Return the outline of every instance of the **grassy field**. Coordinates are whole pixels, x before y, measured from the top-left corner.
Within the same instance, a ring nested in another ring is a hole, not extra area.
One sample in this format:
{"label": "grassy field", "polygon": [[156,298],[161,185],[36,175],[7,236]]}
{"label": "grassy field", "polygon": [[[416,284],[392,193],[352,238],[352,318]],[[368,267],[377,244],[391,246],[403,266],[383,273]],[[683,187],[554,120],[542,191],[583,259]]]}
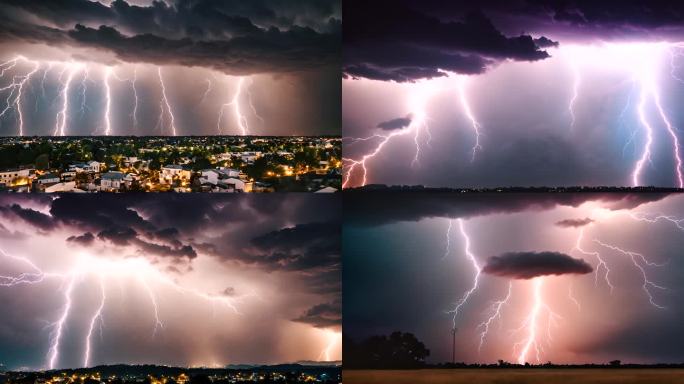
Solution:
{"label": "grassy field", "polygon": [[536,369],[532,370],[514,369],[428,369],[422,370],[395,371],[391,370],[343,370],[343,383],[348,384],[377,384],[381,383],[404,384],[425,383],[476,384],[548,384],[553,383],[566,384],[684,384],[684,369]]}

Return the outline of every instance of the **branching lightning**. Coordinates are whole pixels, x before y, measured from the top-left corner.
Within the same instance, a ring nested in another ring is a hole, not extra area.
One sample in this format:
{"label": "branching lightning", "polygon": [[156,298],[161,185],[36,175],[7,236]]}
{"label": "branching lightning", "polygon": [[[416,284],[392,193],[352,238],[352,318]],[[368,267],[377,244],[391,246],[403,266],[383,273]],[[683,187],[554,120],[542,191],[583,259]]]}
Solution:
{"label": "branching lightning", "polygon": [[471,242],[469,237],[465,230],[463,220],[459,218],[458,221],[460,233],[464,240],[464,252],[466,256],[472,264],[475,271],[475,274],[473,284],[470,289],[466,291],[454,308],[448,312],[453,314],[453,325],[456,329],[456,320],[460,309],[477,289],[479,285],[479,280],[481,273],[481,268],[475,256],[471,250]]}
{"label": "branching lightning", "polygon": [[587,251],[582,248],[582,245],[584,237],[584,228],[580,228],[578,236],[573,249],[585,255],[594,256],[597,260],[597,265],[595,269],[595,284],[598,285],[598,277],[602,268],[605,271],[603,276],[607,286],[610,288],[610,292],[613,293],[614,287],[609,278],[610,269],[603,258],[599,252],[593,251],[594,252]]}
{"label": "branching lightning", "polygon": [[[78,258],[72,268],[65,272],[45,272],[28,258],[14,256],[0,250],[0,256],[12,262],[27,266],[31,272],[24,272],[17,275],[0,275],[0,287],[14,287],[24,285],[33,285],[43,283],[47,278],[56,279],[63,283],[63,304],[57,319],[49,325],[50,332],[46,366],[49,370],[59,367],[61,346],[65,328],[73,314],[73,307],[76,301],[75,296],[86,277],[91,276],[96,277],[99,285],[99,304],[90,318],[87,328],[84,332],[82,361],[85,368],[91,365],[93,348],[93,336],[98,323],[102,333],[103,317],[107,302],[107,290],[106,279],[110,277],[119,282],[124,278],[133,278],[138,280],[149,296],[154,318],[153,337],[163,325],[160,315],[159,304],[152,282],[169,287],[183,294],[188,294],[212,304],[221,304],[236,314],[240,314],[236,307],[236,303],[250,297],[255,297],[254,293],[237,297],[231,297],[218,294],[211,294],[180,285],[156,269],[152,263],[143,258],[119,260],[98,258],[94,256],[84,255]],[[8,261],[2,264],[8,266]]]}
{"label": "branching lightning", "polygon": [[108,136],[111,134],[111,119],[110,115],[111,111],[111,87],[109,81],[110,77],[112,74],[113,70],[110,66],[105,69],[104,81],[105,89],[105,94],[106,100],[104,117],[105,121],[105,135]]}
{"label": "branching lightning", "polygon": [[448,224],[446,232],[445,252],[443,258],[443,259],[447,257],[450,253],[450,244],[451,230],[453,222],[453,220],[448,220]]}
{"label": "branching lightning", "polygon": [[12,64],[2,69],[1,79],[4,75],[5,70],[13,68],[19,60],[24,60],[33,65],[33,69],[23,76],[14,76],[10,84],[4,87],[0,88],[0,92],[10,90],[9,94],[5,101],[7,106],[0,112],[0,118],[4,116],[9,109],[13,109],[17,112],[18,124],[18,131],[20,136],[23,136],[24,132],[24,124],[23,111],[21,103],[22,99],[22,93],[24,85],[30,80],[31,76],[39,70],[40,66],[38,62],[28,60],[22,57],[17,57]]}
{"label": "branching lightning", "polygon": [[473,132],[475,137],[475,141],[473,146],[471,150],[471,162],[475,161],[475,158],[477,151],[482,149],[480,142],[480,131],[481,127],[479,123],[476,119],[473,114],[465,92],[464,76],[460,76],[457,82],[458,88],[459,98],[463,111],[470,122],[472,126]]}
{"label": "branching lightning", "polygon": [[557,320],[563,318],[554,312],[544,301],[542,292],[544,277],[537,277],[533,279],[533,305],[528,315],[524,320],[520,328],[513,332],[525,331],[526,335],[524,339],[514,345],[514,353],[517,348],[522,346],[517,358],[518,364],[524,364],[529,361],[527,360],[533,349],[535,353],[535,358],[537,362],[541,362],[541,354],[543,351],[543,346],[541,342],[540,325],[541,320],[540,318],[542,311],[546,311],[547,315],[547,320],[546,339],[548,344],[552,341],[551,332],[551,327],[557,324]]}
{"label": "branching lightning", "polygon": [[60,80],[62,87],[59,96],[62,100],[62,109],[57,113],[54,135],[64,136],[66,134],[66,130],[69,117],[68,115],[69,105],[69,94],[70,88],[73,78],[80,65],[72,63],[69,67],[64,69],[68,72],[66,82],[61,82],[62,77],[60,73]]}
{"label": "branching lightning", "polygon": [[248,103],[254,115],[263,122],[263,118],[259,116],[251,100],[251,95],[248,90],[244,86],[245,77],[239,77],[237,84],[237,88],[232,99],[228,102],[221,105],[217,121],[217,131],[222,135],[222,122],[225,108],[232,107],[235,118],[235,123],[239,130],[241,135],[245,136],[251,134],[248,120],[246,115],[242,112],[241,101],[243,91],[248,94]]}
{"label": "branching lightning", "polygon": [[648,288],[653,288],[661,290],[667,290],[667,288],[655,283],[649,279],[644,266],[653,267],[661,267],[665,264],[661,264],[650,262],[643,254],[631,251],[625,250],[619,247],[609,244],[604,243],[597,239],[594,239],[594,242],[606,248],[630,257],[632,264],[639,270],[643,280],[642,288],[646,294],[651,304],[655,307],[661,309],[665,309],[665,307],[656,303],[650,289]]}
{"label": "branching lightning", "polygon": [[161,127],[162,122],[165,111],[169,115],[170,119],[170,126],[173,136],[176,136],[177,134],[175,123],[175,118],[167,97],[166,92],[166,88],[163,79],[161,71],[161,67],[157,67],[158,75],[162,93],[162,99],[160,102],[160,113],[158,122],[158,126]]}
{"label": "branching lightning", "polygon": [[478,348],[478,352],[481,351],[483,345],[491,324],[494,321],[501,318],[501,312],[502,308],[509,300],[511,296],[512,292],[512,281],[510,281],[508,287],[507,295],[503,299],[496,301],[491,305],[490,310],[491,315],[476,327],[483,330],[480,333],[480,340]]}
{"label": "branching lightning", "polygon": [[[374,134],[367,137],[346,137],[342,139],[355,143],[360,142],[377,141],[374,147],[367,153],[358,158],[343,157],[344,168],[343,181],[343,188],[355,186],[365,186],[368,182],[368,163],[382,152],[389,142],[400,136],[411,135],[415,148],[414,155],[410,163],[411,168],[417,166],[420,160],[423,144],[430,146],[432,135],[428,124],[427,103],[436,91],[438,84],[434,82],[428,81],[420,84],[413,88],[408,99],[408,103],[411,119],[409,126],[386,134]],[[466,93],[464,76],[456,76],[454,81],[460,105],[473,130],[475,141],[471,150],[470,161],[474,162],[477,152],[483,148],[480,143],[481,125],[475,117],[470,106]],[[360,182],[355,184],[353,179],[359,178]],[[360,168],[359,175],[354,172]]]}
{"label": "branching lightning", "polygon": [[571,123],[570,125],[571,129],[574,129],[576,120],[575,109],[575,104],[577,100],[579,93],[579,89],[581,82],[581,77],[577,63],[571,61],[571,67],[573,74],[573,79],[572,96],[569,102],[568,108],[571,118]]}

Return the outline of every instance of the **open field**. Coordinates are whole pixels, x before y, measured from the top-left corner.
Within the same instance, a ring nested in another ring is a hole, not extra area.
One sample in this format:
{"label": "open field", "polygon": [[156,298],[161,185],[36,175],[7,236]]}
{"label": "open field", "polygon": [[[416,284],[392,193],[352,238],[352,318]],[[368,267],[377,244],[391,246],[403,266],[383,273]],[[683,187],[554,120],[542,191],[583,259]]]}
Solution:
{"label": "open field", "polygon": [[388,383],[397,384],[430,383],[469,384],[473,383],[484,384],[516,384],[520,383],[529,384],[565,383],[572,384],[665,384],[684,383],[684,369],[632,369],[625,368],[621,369],[445,369],[405,370],[343,370],[343,380],[345,384],[365,384]]}

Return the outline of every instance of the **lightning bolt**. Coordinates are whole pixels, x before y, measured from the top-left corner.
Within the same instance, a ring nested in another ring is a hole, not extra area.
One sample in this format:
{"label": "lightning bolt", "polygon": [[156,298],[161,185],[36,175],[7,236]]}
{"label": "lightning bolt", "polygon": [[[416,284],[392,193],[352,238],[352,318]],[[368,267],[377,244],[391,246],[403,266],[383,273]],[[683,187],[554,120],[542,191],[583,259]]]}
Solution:
{"label": "lightning bolt", "polygon": [[66,284],[63,294],[64,303],[59,316],[49,327],[51,329],[49,338],[50,342],[47,354],[47,367],[54,370],[59,362],[61,342],[75,302],[74,295],[81,280],[88,275],[94,275],[98,277],[100,292],[100,303],[91,318],[83,341],[84,349],[83,360],[85,368],[90,365],[92,353],[92,338],[98,322],[102,333],[102,317],[107,301],[105,278],[109,276],[115,276],[117,281],[121,281],[121,277],[118,273],[129,275],[133,272],[133,276],[139,280],[149,297],[155,320],[153,335],[163,326],[160,316],[159,307],[154,290],[148,281],[153,278],[160,283],[166,285],[183,294],[189,294],[213,304],[217,303],[225,306],[235,313],[240,314],[234,303],[257,295],[252,293],[238,297],[230,297],[211,294],[180,285],[154,268],[150,262],[143,259],[130,259],[119,261],[99,259],[91,256],[84,256],[66,273],[45,272],[29,259],[24,257],[15,256],[0,250],[0,256],[17,263],[25,264],[32,271],[21,273],[15,276],[7,275],[0,275],[0,287],[13,287],[23,285],[33,285],[41,283],[47,278],[58,278]]}
{"label": "lightning bolt", "polygon": [[162,93],[162,99],[160,102],[160,110],[161,108],[158,124],[159,127],[163,119],[164,112],[168,113],[170,120],[170,125],[172,132],[173,136],[177,135],[175,123],[175,118],[174,116],[166,94],[166,88],[163,79],[161,71],[161,67],[157,67],[158,71],[158,76],[161,87]]}
{"label": "lightning bolt", "polygon": [[625,250],[619,247],[609,244],[604,243],[597,239],[594,239],[594,242],[604,247],[630,257],[633,265],[639,270],[643,280],[642,288],[648,297],[650,304],[659,309],[665,309],[665,307],[656,303],[650,289],[648,288],[653,288],[663,290],[667,290],[667,288],[655,283],[649,279],[644,267],[644,265],[651,267],[661,267],[665,264],[661,264],[650,262],[643,254],[631,251]]}
{"label": "lightning bolt", "polygon": [[[425,135],[425,144],[429,145],[432,137],[428,123],[427,108],[427,102],[435,92],[435,83],[430,81],[421,83],[413,88],[408,100],[411,122],[408,127],[385,134],[374,134],[367,137],[356,138],[352,137],[342,138],[353,143],[360,142],[377,141],[376,145],[367,153],[358,158],[343,157],[344,166],[342,188],[352,187],[353,179],[360,178],[360,183],[355,186],[365,186],[368,182],[368,169],[369,161],[379,155],[386,146],[397,137],[408,135],[412,136],[415,147],[414,157],[410,163],[411,167],[415,167],[419,162],[421,154],[421,137]],[[470,121],[475,137],[475,142],[471,150],[471,163],[475,158],[477,152],[482,149],[480,142],[481,126],[472,112],[465,90],[465,76],[456,76],[455,83],[462,109],[466,117]],[[359,169],[360,176],[355,174]]]}
{"label": "lightning bolt", "polygon": [[533,305],[528,315],[519,329],[514,332],[526,329],[527,336],[522,341],[515,344],[514,349],[521,344],[522,348],[518,356],[517,360],[520,365],[525,364],[528,360],[528,356],[533,348],[534,350],[537,363],[541,360],[540,356],[543,351],[543,347],[540,340],[541,336],[539,334],[540,330],[539,317],[544,309],[548,315],[546,335],[548,344],[552,341],[551,330],[551,325],[557,325],[556,320],[562,318],[557,314],[544,302],[542,292],[544,279],[540,277],[533,278]]}
{"label": "lightning bolt", "polygon": [[110,117],[111,109],[111,87],[109,81],[111,74],[112,76],[113,70],[110,66],[105,69],[104,81],[105,89],[105,94],[106,100],[104,117],[105,121],[104,120],[105,126],[105,130],[104,134],[108,137],[111,133],[111,121]]}
{"label": "lightning bolt", "polygon": [[475,271],[475,276],[473,282],[473,284],[470,289],[466,291],[454,308],[454,309],[448,312],[453,314],[453,325],[456,329],[456,319],[461,308],[468,300],[473,293],[477,290],[479,283],[479,278],[481,274],[481,268],[478,263],[475,256],[470,249],[471,244],[470,239],[465,230],[463,220],[458,218],[459,230],[465,242],[464,250],[465,254],[472,264]]}
{"label": "lightning bolt", "polygon": [[200,105],[203,104],[209,94],[212,90],[213,83],[212,82],[209,78],[206,78],[205,81],[207,83],[207,87],[201,98],[199,103]]}
{"label": "lightning bolt", "polygon": [[83,71],[83,77],[81,83],[81,91],[82,89],[81,96],[81,115],[82,117],[85,113],[87,107],[86,102],[87,83],[89,80],[89,68],[85,67]]}
{"label": "lightning bolt", "polygon": [[580,310],[581,312],[581,306],[579,302],[574,295],[573,288],[572,284],[570,284],[568,288],[568,297],[570,301],[572,301],[577,307],[579,312]]}
{"label": "lightning bolt", "polygon": [[446,243],[445,252],[443,258],[443,259],[447,257],[449,255],[450,251],[450,234],[453,222],[452,220],[448,220],[448,225],[446,233]]}
{"label": "lightning bolt", "polygon": [[17,65],[19,60],[25,60],[34,66],[33,70],[29,71],[26,75],[20,76],[14,76],[11,83],[4,87],[0,88],[0,92],[10,90],[8,97],[6,99],[6,106],[0,113],[0,117],[4,116],[6,112],[12,109],[17,112],[18,120],[18,126],[19,136],[23,136],[24,128],[23,110],[21,105],[23,86],[30,80],[31,76],[39,70],[40,66],[38,62],[28,60],[22,57],[17,57],[11,65],[3,69],[3,75],[5,70],[12,68]]}
{"label": "lightning bolt", "polygon": [[325,348],[321,352],[318,357],[318,361],[328,361],[326,362],[332,361],[332,350],[337,343],[341,335],[339,332],[335,332],[331,330],[327,330],[328,341]]}
{"label": "lightning bolt", "polygon": [[672,140],[672,150],[676,165],[675,171],[679,188],[684,188],[684,177],[682,173],[682,167],[681,150],[678,137],[675,129],[667,116],[661,103],[658,87],[654,78],[655,69],[650,66],[635,68],[635,76],[639,79],[641,87],[641,95],[638,109],[639,120],[646,132],[647,139],[641,156],[636,163],[632,175],[632,180],[633,186],[640,186],[640,178],[646,161],[651,161],[651,149],[653,142],[653,127],[646,117],[645,106],[649,98],[655,106],[661,120]]}
{"label": "lightning bolt", "polygon": [[17,64],[19,60],[23,59],[23,57],[19,56],[16,57],[6,62],[2,63],[0,63],[0,78],[4,77],[5,72],[14,68]]}
{"label": "lightning bolt", "polygon": [[134,98],[135,102],[132,114],[133,122],[134,129],[137,131],[138,125],[138,121],[137,116],[139,104],[139,98],[136,86],[138,75],[138,68],[136,65],[134,68],[134,75],[131,84],[133,91]]}
{"label": "lightning bolt", "polygon": [[575,245],[573,249],[585,255],[594,256],[597,260],[598,263],[595,270],[595,284],[598,284],[598,276],[602,267],[605,270],[604,279],[612,294],[614,287],[609,278],[610,270],[605,261],[601,256],[600,253],[595,251],[591,252],[587,251],[582,248],[582,244],[584,237],[584,228],[580,228],[578,236]]}
{"label": "lightning bolt", "polygon": [[70,313],[72,305],[72,297],[71,297],[76,281],[76,277],[74,276],[69,279],[67,288],[64,294],[65,304],[62,314],[56,322],[51,325],[54,327],[54,335],[52,338],[48,356],[48,366],[50,370],[54,369],[59,358],[59,348],[64,325]]}
{"label": "lightning bolt", "polygon": [[101,298],[100,303],[95,313],[91,319],[89,326],[88,332],[86,338],[86,342],[84,362],[84,367],[90,367],[91,345],[91,340],[94,329],[96,324],[98,320],[102,321],[102,313],[105,305],[106,299],[106,293],[104,279],[100,276],[100,284]]}
{"label": "lightning bolt", "polygon": [[250,77],[250,82],[249,87],[245,88],[245,92],[247,93],[248,97],[248,103],[253,114],[257,119],[261,121],[262,124],[264,124],[264,120],[258,113],[254,105],[252,98],[252,94],[250,90],[251,86],[252,86],[254,81]]}
{"label": "lightning bolt", "polygon": [[569,102],[568,108],[571,118],[571,123],[570,125],[571,129],[574,129],[576,120],[576,117],[574,109],[579,93],[579,89],[581,82],[581,78],[579,70],[577,64],[573,61],[571,64],[571,69],[573,73],[573,79],[572,96]]}
{"label": "lightning bolt", "polygon": [[474,116],[473,114],[465,92],[465,76],[459,76],[457,79],[457,87],[459,95],[461,106],[467,118],[470,122],[472,127],[475,138],[474,144],[471,150],[471,162],[475,161],[475,158],[477,151],[482,149],[480,142],[480,132],[481,126]]}
{"label": "lightning bolt", "polygon": [[[57,113],[54,135],[57,136],[57,135],[64,136],[66,129],[68,117],[69,97],[69,89],[75,73],[78,68],[76,65],[72,64],[68,69],[68,73],[66,81],[62,83],[62,89],[60,92],[59,96],[62,100],[62,109]],[[60,82],[62,77],[60,74]]]}
{"label": "lightning bolt", "polygon": [[478,348],[478,352],[480,352],[484,343],[486,337],[489,331],[490,326],[492,322],[496,320],[501,318],[501,310],[503,306],[507,303],[511,296],[512,292],[512,280],[509,283],[507,294],[503,299],[494,302],[490,308],[491,314],[489,317],[477,326],[477,329],[483,329],[480,333],[480,340]]}
{"label": "lightning bolt", "polygon": [[240,77],[238,81],[237,89],[231,101],[222,105],[219,111],[219,115],[217,123],[217,129],[220,135],[222,131],[221,124],[223,117],[225,107],[233,107],[234,114],[236,121],[236,126],[241,130],[241,135],[245,136],[249,134],[249,125],[246,116],[242,113],[241,108],[240,101],[242,94],[244,81],[244,77]]}
{"label": "lightning bolt", "polygon": [[659,214],[649,218],[646,214],[640,213],[630,213],[629,216],[633,219],[638,221],[642,221],[650,223],[655,223],[661,220],[667,221],[672,223],[679,229],[684,231],[684,226],[682,226],[682,222],[684,222],[684,219],[680,219],[672,216]]}

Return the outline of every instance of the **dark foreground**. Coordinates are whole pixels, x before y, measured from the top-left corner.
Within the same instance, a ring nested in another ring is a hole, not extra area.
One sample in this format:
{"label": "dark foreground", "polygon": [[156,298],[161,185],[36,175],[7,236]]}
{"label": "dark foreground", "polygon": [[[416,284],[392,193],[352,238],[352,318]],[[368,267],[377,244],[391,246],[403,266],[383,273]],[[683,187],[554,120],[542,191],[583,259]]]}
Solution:
{"label": "dark foreground", "polygon": [[570,384],[676,384],[684,383],[684,369],[640,369],[619,368],[615,369],[491,369],[435,369],[413,370],[343,370],[344,384],[362,383],[367,384],[390,383],[395,384],[431,383],[468,384],[474,383],[483,384],[495,383],[500,384],[545,384],[549,383]]}

